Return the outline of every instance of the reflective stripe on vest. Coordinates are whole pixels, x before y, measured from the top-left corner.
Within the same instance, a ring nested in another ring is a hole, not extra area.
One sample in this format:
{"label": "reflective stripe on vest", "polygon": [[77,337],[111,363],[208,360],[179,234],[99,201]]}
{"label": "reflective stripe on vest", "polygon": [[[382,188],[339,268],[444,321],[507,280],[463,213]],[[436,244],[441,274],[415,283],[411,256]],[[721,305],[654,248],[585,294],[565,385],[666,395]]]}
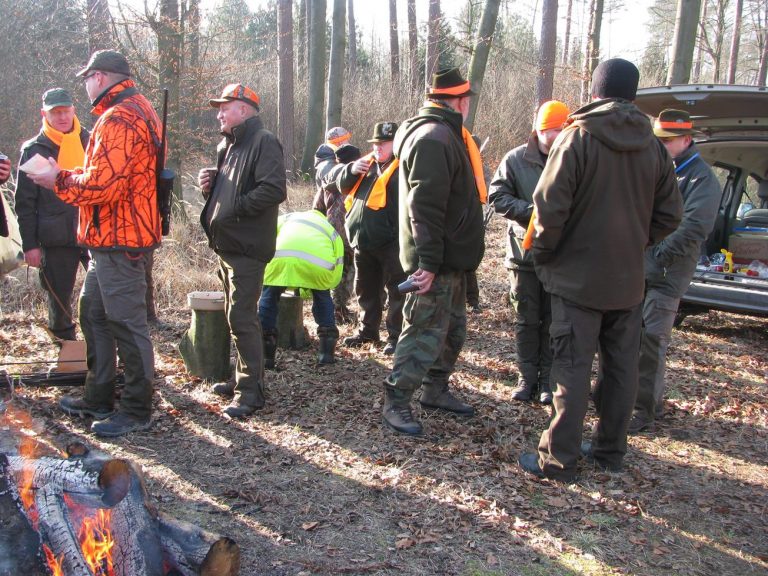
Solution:
{"label": "reflective stripe on vest", "polygon": [[329,262],[319,257],[304,251],[294,250],[276,250],[274,258],[291,257],[297,258],[303,260],[327,270],[332,271],[339,265],[343,263],[343,257],[338,258],[335,262]]}
{"label": "reflective stripe on vest", "polygon": [[285,222],[297,222],[311,227],[325,235],[334,243],[339,234],[332,228],[328,229],[316,222],[303,218],[294,214],[290,214],[285,218]]}

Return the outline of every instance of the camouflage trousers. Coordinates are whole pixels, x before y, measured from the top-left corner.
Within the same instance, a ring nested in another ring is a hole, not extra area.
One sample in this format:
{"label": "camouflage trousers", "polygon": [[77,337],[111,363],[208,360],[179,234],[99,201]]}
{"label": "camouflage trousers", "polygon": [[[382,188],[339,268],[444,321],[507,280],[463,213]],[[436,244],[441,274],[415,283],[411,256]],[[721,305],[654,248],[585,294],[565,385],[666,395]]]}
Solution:
{"label": "camouflage trousers", "polygon": [[449,272],[436,275],[429,292],[421,295],[407,294],[403,310],[403,327],[397,345],[391,374],[387,377],[385,385],[411,393],[424,384],[437,385],[448,382],[466,338],[466,280],[464,272]]}
{"label": "camouflage trousers", "polygon": [[353,293],[355,273],[354,256],[351,248],[345,248],[342,277],[337,287],[332,290],[333,303],[336,311],[336,319],[337,323],[348,323],[354,321],[354,314],[349,308],[351,297]]}

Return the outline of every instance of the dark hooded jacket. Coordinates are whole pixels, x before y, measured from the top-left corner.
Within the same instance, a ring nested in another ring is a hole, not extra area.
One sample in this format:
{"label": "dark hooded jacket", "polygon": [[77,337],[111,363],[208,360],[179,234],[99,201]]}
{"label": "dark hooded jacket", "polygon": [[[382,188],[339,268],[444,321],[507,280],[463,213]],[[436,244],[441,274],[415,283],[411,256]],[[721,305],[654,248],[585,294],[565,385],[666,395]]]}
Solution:
{"label": "dark hooded jacket", "polygon": [[218,253],[230,253],[248,256],[268,263],[274,255],[276,242],[278,209],[279,205],[286,197],[286,177],[282,147],[276,137],[264,127],[259,117],[254,116],[234,128],[232,135],[226,135],[217,148],[218,168],[212,190],[200,215],[201,223],[209,239],[210,246]]}
{"label": "dark hooded jacket", "polygon": [[538,215],[535,236],[532,249],[537,273],[547,291],[585,307],[600,310],[626,309],[640,304],[644,296],[644,251],[648,245],[658,243],[677,228],[682,214],[682,200],[677,185],[671,158],[662,144],[653,134],[649,120],[633,103],[618,99],[605,99],[590,103],[572,114],[567,125],[554,144],[534,195],[534,202]]}
{"label": "dark hooded jacket", "polygon": [[399,230],[400,260],[405,272],[410,273],[420,268],[433,273],[476,270],[481,260],[484,250],[483,212],[470,162],[462,136],[462,114],[447,108],[426,106],[421,108],[416,116],[404,122],[397,131],[394,142],[394,151],[399,160]]}
{"label": "dark hooded jacket", "polygon": [[489,202],[497,213],[508,220],[508,236],[505,266],[509,269],[521,269],[533,272],[534,266],[531,251],[522,249],[523,240],[533,209],[533,194],[546,162],[547,158],[539,149],[535,130],[531,135],[528,142],[508,152],[499,165],[489,187]]}

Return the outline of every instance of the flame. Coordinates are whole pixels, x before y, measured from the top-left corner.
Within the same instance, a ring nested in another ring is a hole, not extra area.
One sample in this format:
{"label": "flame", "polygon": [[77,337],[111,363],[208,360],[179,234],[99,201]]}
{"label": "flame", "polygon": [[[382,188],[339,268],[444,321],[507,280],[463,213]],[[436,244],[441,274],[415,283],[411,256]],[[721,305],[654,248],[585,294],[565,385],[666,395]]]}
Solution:
{"label": "flame", "polygon": [[114,568],[111,550],[115,543],[110,527],[111,523],[111,511],[106,509],[99,509],[94,516],[84,518],[78,536],[84,557],[92,571],[97,575],[110,576],[114,575]]}
{"label": "flame", "polygon": [[[23,470],[19,483],[19,493],[23,506],[32,525],[36,531],[39,519],[37,509],[34,504],[34,492],[32,487],[34,472],[31,467]],[[36,452],[36,444],[31,438],[24,436],[20,442],[19,451],[20,455],[26,458],[33,458]]]}
{"label": "flame", "polygon": [[51,550],[47,545],[43,544],[42,546],[44,551],[47,563],[51,571],[52,576],[64,576],[62,565],[64,554],[62,553],[57,559]]}

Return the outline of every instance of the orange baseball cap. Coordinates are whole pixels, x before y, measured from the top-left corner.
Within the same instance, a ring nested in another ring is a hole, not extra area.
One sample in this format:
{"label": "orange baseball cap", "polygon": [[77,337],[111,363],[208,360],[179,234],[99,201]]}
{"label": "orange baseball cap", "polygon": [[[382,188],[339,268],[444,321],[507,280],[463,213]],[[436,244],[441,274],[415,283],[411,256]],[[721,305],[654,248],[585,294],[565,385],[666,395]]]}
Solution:
{"label": "orange baseball cap", "polygon": [[213,107],[218,107],[222,104],[230,101],[239,100],[251,105],[258,109],[260,101],[260,99],[257,93],[251,89],[239,83],[234,83],[226,86],[223,90],[220,98],[209,99],[209,104]]}
{"label": "orange baseball cap", "polygon": [[551,100],[542,104],[538,110],[535,125],[535,129],[541,131],[552,129],[562,128],[566,121],[570,113],[567,105],[560,101],[555,100]]}

